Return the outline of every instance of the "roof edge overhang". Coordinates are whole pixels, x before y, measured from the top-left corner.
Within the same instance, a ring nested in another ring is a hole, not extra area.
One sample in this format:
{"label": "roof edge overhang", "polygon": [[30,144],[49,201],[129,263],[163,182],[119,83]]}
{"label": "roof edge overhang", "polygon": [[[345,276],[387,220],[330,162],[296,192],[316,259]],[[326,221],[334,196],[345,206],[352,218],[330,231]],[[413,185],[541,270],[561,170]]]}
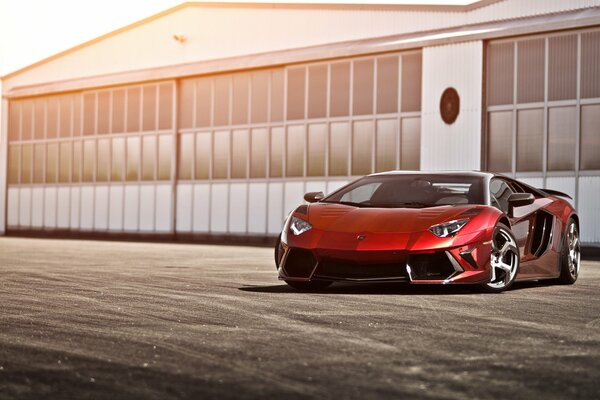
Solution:
{"label": "roof edge overhang", "polygon": [[543,16],[517,19],[506,21],[469,25],[454,29],[447,29],[335,43],[273,52],[248,55],[130,71],[25,86],[15,87],[2,95],[6,98],[16,98],[93,89],[109,86],[115,86],[153,81],[255,69],[344,58],[353,56],[383,53],[478,40],[487,40],[571,29],[600,26],[600,7],[565,13],[560,13]]}

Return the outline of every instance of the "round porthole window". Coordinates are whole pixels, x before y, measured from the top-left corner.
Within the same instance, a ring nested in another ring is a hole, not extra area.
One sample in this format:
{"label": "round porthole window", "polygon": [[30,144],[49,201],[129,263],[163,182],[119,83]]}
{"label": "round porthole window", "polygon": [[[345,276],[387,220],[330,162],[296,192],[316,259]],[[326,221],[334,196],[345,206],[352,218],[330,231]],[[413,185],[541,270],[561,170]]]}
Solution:
{"label": "round porthole window", "polygon": [[451,124],[455,122],[459,114],[460,108],[460,98],[456,89],[450,87],[445,89],[441,97],[440,104],[440,114],[443,121],[447,124]]}

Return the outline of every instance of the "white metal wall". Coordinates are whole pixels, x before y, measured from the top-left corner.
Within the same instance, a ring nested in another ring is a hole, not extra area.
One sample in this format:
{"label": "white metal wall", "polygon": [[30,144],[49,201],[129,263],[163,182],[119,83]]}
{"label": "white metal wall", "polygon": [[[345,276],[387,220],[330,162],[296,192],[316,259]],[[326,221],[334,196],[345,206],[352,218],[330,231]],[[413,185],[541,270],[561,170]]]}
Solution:
{"label": "white metal wall", "polygon": [[[481,41],[476,41],[457,44],[423,48],[422,107],[421,144],[421,170],[476,170],[480,168],[482,100],[482,75],[483,45]],[[442,93],[448,87],[455,87],[460,97],[460,110],[457,120],[450,126],[441,119],[439,106]]]}
{"label": "white metal wall", "polygon": [[[5,232],[6,222],[6,213],[5,215],[7,196],[7,177],[8,129],[8,101],[0,97],[0,235]],[[0,80],[0,95],[2,92],[2,80]]]}

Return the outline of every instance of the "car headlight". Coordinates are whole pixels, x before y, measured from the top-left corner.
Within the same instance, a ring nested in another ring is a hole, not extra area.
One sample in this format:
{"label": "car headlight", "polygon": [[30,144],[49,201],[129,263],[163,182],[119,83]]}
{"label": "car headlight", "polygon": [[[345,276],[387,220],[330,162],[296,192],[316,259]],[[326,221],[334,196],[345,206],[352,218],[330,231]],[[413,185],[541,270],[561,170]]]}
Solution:
{"label": "car headlight", "polygon": [[459,220],[454,220],[440,224],[432,226],[429,229],[430,232],[439,237],[443,238],[455,235],[459,231],[469,222],[469,219],[463,219]]}
{"label": "car headlight", "polygon": [[312,225],[308,222],[302,219],[296,217],[292,217],[290,225],[290,229],[293,234],[295,235],[299,235],[311,229]]}

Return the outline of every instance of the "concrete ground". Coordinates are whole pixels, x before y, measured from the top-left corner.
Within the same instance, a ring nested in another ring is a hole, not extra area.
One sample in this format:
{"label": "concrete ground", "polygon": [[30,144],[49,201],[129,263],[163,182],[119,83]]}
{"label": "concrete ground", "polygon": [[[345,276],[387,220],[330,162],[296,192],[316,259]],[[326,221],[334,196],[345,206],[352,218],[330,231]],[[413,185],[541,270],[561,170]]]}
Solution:
{"label": "concrete ground", "polygon": [[341,399],[402,398],[536,398],[553,399],[598,398],[600,391],[600,262],[585,262],[578,282],[572,286],[524,283],[500,295],[474,293],[464,288],[385,285],[336,285],[322,293],[297,293],[276,278],[271,249],[168,244],[25,239],[0,237],[0,399],[162,399],[337,398]]}

